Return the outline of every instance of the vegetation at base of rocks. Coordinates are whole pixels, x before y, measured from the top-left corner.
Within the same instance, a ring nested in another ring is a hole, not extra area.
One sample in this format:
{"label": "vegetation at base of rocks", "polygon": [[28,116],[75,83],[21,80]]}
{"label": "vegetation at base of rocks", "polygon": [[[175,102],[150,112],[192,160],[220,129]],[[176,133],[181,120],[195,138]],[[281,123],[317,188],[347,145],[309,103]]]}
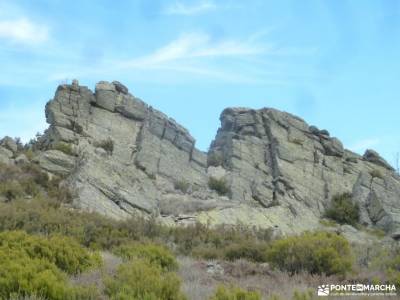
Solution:
{"label": "vegetation at base of rocks", "polygon": [[[33,163],[19,166],[0,166],[0,183],[5,186],[17,181],[23,193],[17,193],[7,201],[0,202],[0,236],[0,240],[8,240],[9,249],[26,249],[22,250],[4,250],[0,244],[0,266],[9,275],[0,276],[0,298],[15,292],[15,298],[27,296],[39,299],[99,299],[107,296],[112,299],[144,299],[184,299],[180,291],[181,284],[176,272],[178,268],[175,255],[179,255],[180,264],[183,257],[191,259],[208,274],[208,260],[216,259],[223,271],[207,277],[216,280],[202,299],[213,297],[214,287],[222,283],[241,287],[245,290],[250,287],[240,281],[241,275],[261,281],[272,280],[273,276],[285,276],[286,280],[303,276],[310,287],[311,278],[326,278],[319,273],[338,274],[340,278],[351,270],[350,247],[343,237],[326,233],[309,233],[299,236],[272,241],[272,230],[252,228],[238,224],[234,226],[211,226],[203,224],[171,227],[164,226],[153,218],[134,217],[121,221],[109,219],[94,213],[83,212],[62,200],[62,178],[55,177],[51,179]],[[100,262],[92,250],[115,253],[123,258],[123,266],[117,268],[103,280],[102,272],[92,269]],[[84,274],[93,272],[99,277],[106,290],[94,289],[90,282],[82,286],[76,282],[70,283],[70,274]],[[400,272],[394,256],[382,268],[380,282],[397,282]],[[261,283],[250,290],[259,290],[267,300],[271,294],[264,289]],[[157,291],[148,292],[148,284],[151,280],[156,283]],[[32,185],[38,192],[26,192],[24,181]],[[309,299],[306,294],[298,293],[292,297],[296,300]],[[184,286],[193,277],[185,277],[180,273]],[[227,265],[240,265],[240,270],[232,271]],[[28,280],[33,274],[39,274],[36,280]],[[89,264],[87,256],[80,254],[82,250],[91,257]],[[237,273],[238,281],[232,280],[233,272]],[[291,299],[291,292],[281,299]],[[22,265],[27,266],[24,270],[17,267]],[[143,276],[136,281],[137,273]],[[13,286],[24,286],[18,290]],[[129,268],[135,264],[136,270]],[[7,231],[13,231],[12,237]],[[185,287],[184,292],[190,295]]]}
{"label": "vegetation at base of rocks", "polygon": [[267,262],[266,251],[269,245],[266,243],[251,243],[247,244],[241,243],[243,244],[232,244],[226,248],[223,255],[225,259],[231,261],[235,261],[241,259],[246,259],[253,262]]}
{"label": "vegetation at base of rocks", "polygon": [[376,178],[383,179],[383,174],[380,170],[376,169],[372,170],[368,173],[370,174],[372,178]]}
{"label": "vegetation at base of rocks", "polygon": [[353,262],[350,246],[349,242],[345,238],[334,233],[322,232],[311,233],[307,232],[299,236],[294,236],[279,240],[273,242],[267,252],[267,259],[273,266],[281,270],[286,271],[292,274],[303,272],[308,272],[312,274],[340,275],[344,276],[352,270]]}
{"label": "vegetation at base of rocks", "polygon": [[7,299],[14,297],[36,296],[46,299],[96,299],[93,290],[89,288],[80,288],[74,287],[69,283],[67,274],[75,274],[100,264],[100,258],[82,247],[75,241],[70,238],[56,236],[47,238],[42,236],[30,235],[21,231],[8,231],[0,233],[0,299]]}
{"label": "vegetation at base of rocks", "polygon": [[114,150],[114,141],[110,138],[100,141],[94,143],[95,147],[101,148],[105,150],[106,151],[108,155],[112,155]]}
{"label": "vegetation at base of rocks", "polygon": [[71,144],[64,142],[59,142],[50,147],[54,150],[57,150],[62,152],[67,155],[72,156],[74,156],[75,155],[72,144]]}
{"label": "vegetation at base of rocks", "polygon": [[175,257],[171,252],[171,251],[164,246],[151,243],[147,243],[143,244],[139,243],[134,243],[130,244],[122,245],[116,248],[113,252],[117,255],[121,257],[126,260],[139,259],[143,260],[164,270],[169,271],[176,271],[178,267],[178,264]]}
{"label": "vegetation at base of rocks", "polygon": [[227,195],[230,191],[230,189],[226,180],[226,179],[223,178],[219,179],[212,177],[210,177],[208,183],[209,188],[212,190],[216,191],[220,196]]}
{"label": "vegetation at base of rocks", "polygon": [[61,184],[62,178],[54,176],[50,179],[47,173],[43,171],[36,165],[31,163],[32,164],[27,164],[20,167],[0,164],[0,199],[3,198],[3,201],[12,201],[16,199],[40,197],[50,198],[55,200],[60,203],[70,203],[72,200],[72,196],[68,189]]}
{"label": "vegetation at base of rocks", "polygon": [[185,180],[174,181],[174,186],[175,190],[178,190],[184,193],[187,193],[189,191],[190,187],[190,183]]}
{"label": "vegetation at base of rocks", "polygon": [[339,224],[334,221],[329,219],[321,219],[320,218],[319,223],[322,225],[326,227],[337,227],[338,225]]}
{"label": "vegetation at base of rocks", "polygon": [[106,282],[105,294],[111,299],[142,300],[184,300],[187,298],[180,292],[181,281],[175,273],[163,271],[163,269],[156,265],[143,260],[134,259],[124,264],[123,264],[118,268],[117,273],[113,278],[109,278]]}
{"label": "vegetation at base of rocks", "polygon": [[211,297],[210,300],[261,300],[261,296],[259,292],[254,291],[250,291],[244,290],[238,287],[230,286],[232,287],[219,286],[216,291],[214,296]]}
{"label": "vegetation at base of rocks", "polygon": [[209,154],[207,160],[207,162],[208,166],[212,166],[216,167],[224,165],[223,164],[223,156],[222,154],[217,152],[212,152],[214,153]]}
{"label": "vegetation at base of rocks", "polygon": [[352,195],[349,193],[342,193],[344,194],[337,195],[332,198],[331,205],[325,212],[325,217],[333,220],[341,224],[347,224],[355,226],[359,223],[360,212],[359,214],[359,207],[357,203],[353,203],[352,199]]}

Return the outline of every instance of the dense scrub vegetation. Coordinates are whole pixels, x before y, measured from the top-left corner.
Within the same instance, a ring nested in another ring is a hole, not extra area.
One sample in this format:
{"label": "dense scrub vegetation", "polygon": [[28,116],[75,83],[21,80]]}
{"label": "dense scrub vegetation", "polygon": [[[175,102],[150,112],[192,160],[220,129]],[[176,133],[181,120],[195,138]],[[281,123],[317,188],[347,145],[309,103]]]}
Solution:
{"label": "dense scrub vegetation", "polygon": [[219,179],[211,177],[210,178],[208,184],[209,188],[216,191],[220,196],[227,195],[230,191],[230,189],[226,180],[226,179],[223,178]]}
{"label": "dense scrub vegetation", "polygon": [[133,244],[123,245],[115,249],[114,253],[120,256],[126,260],[141,259],[147,262],[152,265],[155,265],[163,270],[170,271],[174,271],[178,269],[178,264],[175,257],[166,247],[159,245],[147,243],[145,244],[135,243]]}
{"label": "dense scrub vegetation", "polygon": [[151,263],[146,260],[133,259],[119,267],[116,276],[106,281],[106,293],[111,299],[132,300],[143,300],[141,299],[156,300],[162,299],[169,300],[183,300],[187,298],[181,293],[180,289],[181,281],[175,273],[164,270],[161,266],[156,263]]}
{"label": "dense scrub vegetation", "polygon": [[13,296],[28,296],[33,295],[50,299],[90,299],[93,292],[89,289],[81,289],[74,287],[69,284],[67,275],[75,274],[86,270],[100,264],[100,259],[97,255],[92,253],[85,249],[72,239],[65,237],[60,237],[56,236],[48,238],[41,236],[29,235],[20,231],[7,231],[0,234],[0,297],[3,299],[8,299]]}
{"label": "dense scrub vegetation", "polygon": [[230,287],[228,288],[224,286],[219,286],[215,294],[210,300],[261,300],[261,296],[258,292],[248,291],[242,289],[237,287]]}
{"label": "dense scrub vegetation", "polygon": [[273,265],[282,270],[290,272],[292,274],[306,271],[312,274],[324,274],[331,275],[335,274],[344,275],[352,270],[352,259],[350,246],[348,242],[345,238],[334,233],[320,232],[316,233],[305,233],[299,236],[295,236],[273,242],[271,246],[267,251],[267,255],[268,259]]}
{"label": "dense scrub vegetation", "polygon": [[[100,294],[111,299],[141,299],[178,300],[187,298],[182,292],[182,281],[177,274],[179,267],[177,256],[229,262],[248,261],[254,264],[267,263],[270,267],[293,275],[303,273],[347,276],[353,268],[351,248],[345,238],[335,233],[319,232],[273,240],[270,230],[246,227],[241,225],[212,227],[202,224],[183,227],[167,227],[151,218],[134,217],[124,221],[112,220],[94,213],[83,212],[72,207],[70,194],[62,184],[62,177],[50,177],[32,162],[19,166],[0,165],[0,299],[16,298],[30,296],[39,299],[98,299]],[[71,284],[70,278],[101,267],[102,261],[99,253],[111,253],[122,258],[123,263],[117,266],[113,274],[101,274],[104,289],[100,290],[89,284],[78,286]],[[341,195],[332,199],[332,206],[327,213],[328,217],[340,223],[353,224],[358,223],[358,208],[352,204],[350,195]],[[259,300],[262,296],[256,291],[228,285],[221,286],[212,293],[210,300]],[[388,279],[400,284],[400,254],[387,259],[382,266]],[[313,299],[308,293],[294,293],[293,300]],[[217,184],[214,188],[223,194],[230,191]],[[270,299],[281,299],[275,296]]]}

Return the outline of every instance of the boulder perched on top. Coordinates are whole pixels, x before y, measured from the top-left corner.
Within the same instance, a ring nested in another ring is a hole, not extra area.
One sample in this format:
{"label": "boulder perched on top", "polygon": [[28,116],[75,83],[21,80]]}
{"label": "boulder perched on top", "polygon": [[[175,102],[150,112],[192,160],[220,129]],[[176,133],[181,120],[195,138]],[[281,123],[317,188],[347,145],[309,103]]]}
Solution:
{"label": "boulder perched on top", "polygon": [[368,161],[383,167],[389,170],[394,171],[394,168],[374,150],[368,149],[363,156],[364,160]]}

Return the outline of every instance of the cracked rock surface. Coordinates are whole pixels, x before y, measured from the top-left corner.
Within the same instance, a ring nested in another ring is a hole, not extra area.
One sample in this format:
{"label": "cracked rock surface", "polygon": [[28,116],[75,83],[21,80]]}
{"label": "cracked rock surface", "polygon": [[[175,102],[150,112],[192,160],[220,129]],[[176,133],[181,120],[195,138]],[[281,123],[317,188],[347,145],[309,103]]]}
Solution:
{"label": "cracked rock surface", "polygon": [[[248,225],[277,228],[284,233],[291,233],[318,228],[320,219],[334,195],[349,192],[361,208],[361,222],[365,225],[380,228],[391,234],[400,233],[400,180],[390,165],[374,151],[370,150],[363,156],[347,151],[337,138],[330,136],[328,131],[309,125],[303,120],[288,113],[269,108],[257,110],[245,108],[226,108],[221,115],[221,126],[207,154],[195,148],[195,140],[186,129],[170,118],[129,93],[129,89],[119,82],[98,82],[94,92],[74,81],[72,85],[60,85],[54,97],[46,106],[46,117],[50,126],[40,141],[44,149],[39,158],[40,165],[49,172],[63,175],[75,197],[74,203],[84,209],[95,211],[116,218],[126,218],[133,214],[153,214],[167,223],[208,222],[212,224],[233,224],[239,221]],[[218,193],[209,187],[210,177],[229,188],[226,194]],[[68,154],[55,150],[53,146],[60,143],[68,144],[71,150]],[[1,160],[12,159],[11,151],[2,147]]]}

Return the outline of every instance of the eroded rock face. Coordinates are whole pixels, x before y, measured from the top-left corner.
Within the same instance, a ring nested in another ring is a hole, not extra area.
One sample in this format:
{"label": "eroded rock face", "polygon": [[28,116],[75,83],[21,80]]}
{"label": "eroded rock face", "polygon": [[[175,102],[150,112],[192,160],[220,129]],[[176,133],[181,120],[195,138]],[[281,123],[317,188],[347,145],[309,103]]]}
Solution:
{"label": "eroded rock face", "polygon": [[301,220],[302,216],[321,217],[334,195],[349,192],[360,205],[363,225],[377,226],[389,232],[395,231],[400,225],[400,184],[399,177],[393,173],[393,168],[375,152],[370,150],[362,157],[343,149],[343,145],[337,138],[331,137],[326,130],[319,130],[314,126],[308,126],[301,118],[272,109],[255,110],[239,108],[237,109],[226,109],[221,116],[222,125],[211,146],[209,157],[221,157],[221,165],[230,171],[231,197],[233,201],[248,203],[258,202],[262,207],[268,208],[276,206],[288,208],[288,218]]}
{"label": "eroded rock face", "polygon": [[[254,110],[245,108],[228,108],[221,114],[221,127],[207,154],[196,149],[194,139],[185,128],[129,93],[128,88],[118,82],[98,82],[94,93],[75,82],[71,85],[63,85],[58,88],[55,97],[46,105],[46,116],[50,127],[40,141],[48,150],[41,154],[39,161],[43,168],[50,172],[63,175],[76,196],[75,203],[85,209],[92,210],[117,218],[124,218],[136,213],[157,215],[166,222],[204,222],[233,224],[239,221],[251,225],[277,228],[284,233],[297,232],[317,228],[321,217],[335,194],[350,192],[361,207],[362,222],[367,225],[377,226],[391,233],[400,231],[400,181],[388,164],[375,153],[370,152],[363,157],[344,149],[338,138],[330,137],[329,132],[310,126],[298,117],[273,109]],[[210,177],[229,188],[227,194],[218,193],[209,187]],[[69,151],[60,152],[60,143],[69,145]]]}
{"label": "eroded rock face", "polygon": [[[40,163],[45,170],[58,174],[67,175],[67,180],[77,196],[76,203],[83,208],[96,211],[117,218],[122,218],[138,212],[158,214],[163,200],[176,193],[174,186],[175,182],[186,181],[204,194],[203,198],[215,201],[213,193],[207,190],[206,155],[194,148],[195,141],[188,131],[171,119],[128,93],[128,89],[119,83],[98,82],[95,93],[86,88],[76,84],[59,86],[55,96],[46,106],[46,117],[50,126],[41,142],[50,149],[61,143],[71,145],[73,156],[54,150],[47,150],[40,156]],[[58,167],[53,164],[58,161]],[[195,203],[198,199],[192,199]]]}

